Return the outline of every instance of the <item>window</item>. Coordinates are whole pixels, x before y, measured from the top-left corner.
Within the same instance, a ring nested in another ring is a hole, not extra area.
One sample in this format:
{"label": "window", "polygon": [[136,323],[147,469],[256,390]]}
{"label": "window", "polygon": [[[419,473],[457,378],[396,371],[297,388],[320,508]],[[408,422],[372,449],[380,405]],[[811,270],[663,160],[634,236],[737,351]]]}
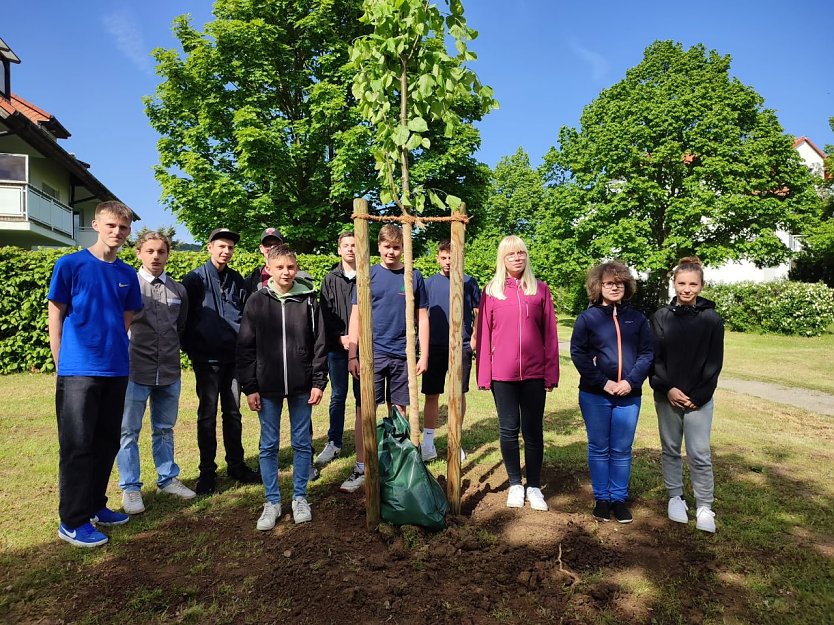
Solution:
{"label": "window", "polygon": [[28,157],[24,155],[10,154],[0,153],[0,182],[21,182],[26,183],[28,180],[27,176],[28,168]]}
{"label": "window", "polygon": [[61,201],[60,192],[56,189],[47,183],[43,182],[41,185],[41,190],[46,194],[58,201]]}

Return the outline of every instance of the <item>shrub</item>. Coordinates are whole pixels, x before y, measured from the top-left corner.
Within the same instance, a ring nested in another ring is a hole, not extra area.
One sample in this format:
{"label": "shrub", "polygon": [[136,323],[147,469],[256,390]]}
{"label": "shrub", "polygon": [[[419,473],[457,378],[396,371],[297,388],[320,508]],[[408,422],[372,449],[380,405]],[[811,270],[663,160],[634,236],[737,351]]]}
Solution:
{"label": "shrub", "polygon": [[827,331],[834,321],[834,290],[821,283],[816,284],[787,281],[777,281],[764,283],[717,284],[708,286],[703,293],[704,297],[713,300],[728,329],[743,332],[757,332],[807,336],[817,336]]}
{"label": "shrub", "polygon": [[[48,339],[47,296],[53,267],[58,258],[73,251],[69,249],[50,249],[31,251],[13,247],[0,247],[0,272],[4,277],[0,289],[0,374],[29,371],[52,372],[54,368]],[[178,280],[207,260],[207,252],[172,251],[166,270],[171,277]],[[482,287],[494,271],[495,246],[490,250],[476,252],[471,259],[467,255],[467,272],[474,276]],[[299,266],[311,274],[318,286],[332,266],[339,260],[337,256],[325,255],[299,254],[298,259]],[[237,250],[231,266],[245,276],[263,264],[261,253]],[[415,259],[415,265],[426,277],[438,271],[433,252],[429,255]],[[128,249],[120,251],[120,258],[137,269],[140,264],[133,250]],[[188,366],[188,359],[183,355],[183,365]],[[372,256],[371,263],[378,262],[378,258]]]}

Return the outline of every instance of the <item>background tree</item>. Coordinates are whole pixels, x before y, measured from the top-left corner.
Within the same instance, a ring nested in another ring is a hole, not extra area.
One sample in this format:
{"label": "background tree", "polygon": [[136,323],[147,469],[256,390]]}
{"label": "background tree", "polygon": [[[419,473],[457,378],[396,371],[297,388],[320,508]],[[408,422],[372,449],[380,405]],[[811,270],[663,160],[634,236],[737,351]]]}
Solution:
{"label": "background tree", "polygon": [[[803,249],[798,256],[790,274],[791,279],[809,282],[823,281],[829,286],[834,286],[834,156],[834,145],[825,145],[827,156],[825,161],[824,178],[817,181],[818,191],[821,198],[821,211],[808,220],[804,229],[802,241]],[[828,119],[830,127],[834,132],[834,116]]]}
{"label": "background tree", "polygon": [[657,305],[665,299],[668,273],[680,257],[696,253],[709,266],[746,258],[762,266],[783,262],[791,253],[775,234],[776,229],[794,231],[818,203],[809,174],[792,147],[792,138],[785,135],[773,111],[764,107],[762,96],[730,75],[730,58],[696,45],[687,50],[672,41],[658,41],[646,48],[642,62],[626,72],[626,78],[604,91],[582,111],[579,129],[561,127],[558,146],[545,157],[545,174],[552,193],[548,205],[553,216],[550,240],[569,241],[579,255],[586,255],[589,262],[612,257],[621,258],[638,270],[648,272],[648,296]]}
{"label": "background tree", "polygon": [[[362,0],[214,0],[213,18],[200,32],[191,25],[187,15],[174,20],[174,30],[182,49],[156,50],[157,70],[163,79],[154,96],[146,99],[146,111],[152,125],[161,136],[158,145],[160,161],[155,174],[162,187],[163,201],[200,241],[219,223],[241,232],[245,245],[256,245],[259,232],[267,225],[278,227],[300,251],[328,250],[352,212],[351,200],[358,196],[379,196],[370,151],[372,132],[358,113],[351,91],[352,72],[345,67],[350,43],[371,29],[360,21]],[[481,138],[470,123],[478,118],[477,108],[461,102],[463,124],[457,134],[437,142],[439,150],[418,171],[421,180],[455,180],[468,185],[473,203],[477,207],[488,179],[487,169],[472,158]]]}
{"label": "background tree", "polygon": [[[164,225],[154,230],[166,236],[171,242],[171,246],[172,250],[179,249],[182,243],[176,239],[176,231],[175,226],[164,226]],[[146,226],[144,226],[138,230],[132,233],[124,247],[135,247],[136,243],[141,236],[147,232],[153,231]]]}

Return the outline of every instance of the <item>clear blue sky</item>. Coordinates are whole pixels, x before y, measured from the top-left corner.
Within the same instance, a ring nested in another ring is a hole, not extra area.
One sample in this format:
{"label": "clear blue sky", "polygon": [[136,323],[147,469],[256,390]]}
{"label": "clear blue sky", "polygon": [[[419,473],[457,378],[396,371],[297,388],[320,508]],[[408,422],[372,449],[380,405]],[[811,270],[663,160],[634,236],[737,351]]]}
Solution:
{"label": "clear blue sky", "polygon": [[[834,142],[827,119],[834,115],[834,72],[831,65],[834,17],[829,0],[733,0],[692,2],[642,1],[567,2],[551,0],[463,0],[469,23],[481,33],[473,46],[480,58],[473,66],[484,82],[493,86],[501,106],[481,124],[483,145],[479,157],[490,166],[522,145],[537,163],[554,142],[560,125],[576,125],[583,108],[602,90],[623,78],[626,70],[640,62],[643,50],[656,39],[671,39],[689,46],[699,43],[733,57],[732,74],[761,93],[788,133],[811,138],[820,148]],[[0,34],[23,61],[12,69],[12,90],[55,115],[74,136],[62,144],[92,166],[92,172],[143,217],[141,224],[152,228],[176,223],[174,217],[162,208],[152,169],[157,160],[156,137],[143,114],[142,96],[153,93],[157,82],[150,53],[153,48],[176,46],[170,27],[174,16],[190,12],[196,25],[211,19],[209,0],[80,0],[41,0],[34,3],[4,2]],[[192,241],[184,226],[176,225],[180,239]]]}

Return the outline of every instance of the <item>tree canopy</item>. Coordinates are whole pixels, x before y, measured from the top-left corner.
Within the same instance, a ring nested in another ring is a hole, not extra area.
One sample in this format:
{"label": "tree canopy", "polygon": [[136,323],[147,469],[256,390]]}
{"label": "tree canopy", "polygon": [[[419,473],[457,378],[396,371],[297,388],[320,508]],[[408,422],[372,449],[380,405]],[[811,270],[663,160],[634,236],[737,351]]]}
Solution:
{"label": "tree canopy", "polygon": [[[194,28],[186,15],[175,19],[173,27],[182,49],[156,49],[157,71],[163,79],[154,96],[146,98],[146,112],[153,127],[161,136],[157,146],[161,157],[155,173],[162,187],[163,201],[199,240],[220,224],[242,232],[244,242],[254,244],[261,229],[275,225],[301,252],[331,247],[339,231],[349,222],[354,196],[379,196],[371,145],[371,131],[359,115],[351,89],[353,74],[347,66],[349,44],[370,31],[369,25],[361,22],[362,0],[214,0],[214,19],[201,30]],[[415,164],[415,176],[471,182],[471,193],[477,202],[488,179],[488,170],[472,158],[481,138],[469,122],[480,117],[463,102],[465,122],[458,134],[439,142],[434,157],[423,165]]]}
{"label": "tree canopy", "polygon": [[776,235],[776,230],[796,231],[802,218],[819,205],[811,179],[774,114],[755,90],[730,75],[730,58],[696,45],[688,49],[670,41],[657,41],[646,49],[641,63],[627,71],[625,79],[606,89],[582,111],[579,128],[561,127],[558,146],[545,157],[544,174],[552,194],[548,202],[553,216],[549,240],[571,241],[573,248],[590,262],[617,256],[638,270],[648,272],[658,300],[665,296],[666,275],[680,257],[696,253],[709,266],[745,258],[763,266],[782,263],[791,253]]}

